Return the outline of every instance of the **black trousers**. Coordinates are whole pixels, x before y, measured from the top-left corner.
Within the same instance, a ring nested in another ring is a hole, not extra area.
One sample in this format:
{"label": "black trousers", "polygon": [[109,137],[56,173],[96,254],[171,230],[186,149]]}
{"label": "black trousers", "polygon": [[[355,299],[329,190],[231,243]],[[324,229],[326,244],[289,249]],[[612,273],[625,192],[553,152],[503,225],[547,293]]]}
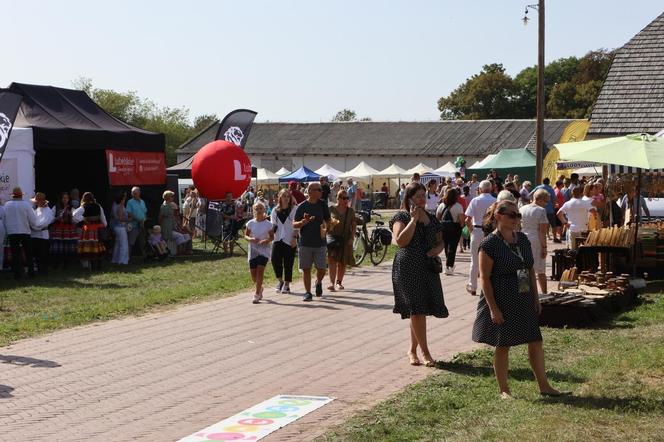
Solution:
{"label": "black trousers", "polygon": [[282,241],[277,241],[273,243],[271,260],[275,275],[278,279],[282,279],[282,275],[285,282],[292,282],[292,276],[295,254],[295,249],[288,244]]}
{"label": "black trousers", "polygon": [[11,264],[15,279],[16,278],[20,278],[23,274],[21,258],[21,248],[23,249],[28,267],[28,273],[33,276],[34,274],[32,251],[30,240],[31,239],[29,234],[9,234],[9,240],[12,258]]}
{"label": "black trousers", "polygon": [[45,239],[31,238],[31,242],[32,252],[35,262],[37,266],[37,270],[39,274],[44,275],[48,274],[49,257],[50,245],[49,240]]}
{"label": "black trousers", "polygon": [[452,231],[446,233],[444,237],[444,247],[446,258],[446,267],[453,267],[455,262],[456,253],[459,241],[461,237],[461,228],[462,227],[458,226],[459,228]]}

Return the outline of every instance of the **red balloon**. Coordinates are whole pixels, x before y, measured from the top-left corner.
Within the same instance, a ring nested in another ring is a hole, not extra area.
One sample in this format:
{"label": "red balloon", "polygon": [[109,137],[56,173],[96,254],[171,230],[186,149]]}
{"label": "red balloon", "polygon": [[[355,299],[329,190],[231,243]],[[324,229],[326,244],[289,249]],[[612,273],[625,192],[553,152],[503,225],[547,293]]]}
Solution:
{"label": "red balloon", "polygon": [[217,140],[206,145],[196,153],[192,163],[192,175],[193,181],[200,195],[210,200],[221,200],[225,198],[227,192],[231,192],[234,198],[240,197],[250,184],[252,169],[250,159],[243,150],[232,143],[222,140]]}

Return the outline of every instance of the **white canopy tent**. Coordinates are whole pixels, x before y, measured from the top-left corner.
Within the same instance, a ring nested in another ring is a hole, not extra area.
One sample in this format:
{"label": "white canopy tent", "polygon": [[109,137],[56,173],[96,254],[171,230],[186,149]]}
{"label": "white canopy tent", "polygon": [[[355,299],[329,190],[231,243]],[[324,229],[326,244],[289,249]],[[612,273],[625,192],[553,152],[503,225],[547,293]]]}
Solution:
{"label": "white canopy tent", "polygon": [[33,145],[33,133],[32,128],[24,128],[14,127],[11,132],[4,154],[0,162],[0,205],[11,199],[12,188],[20,186],[24,194],[24,199],[31,198],[35,192],[35,172],[34,163],[35,153]]}
{"label": "white canopy tent", "polygon": [[405,178],[409,177],[408,172],[404,169],[395,164],[391,164],[391,165],[379,172],[376,176],[380,177],[391,178]]}
{"label": "white canopy tent", "polygon": [[406,171],[410,175],[417,173],[422,174],[435,171],[434,170],[434,169],[427,165],[422,163],[419,163],[419,164]]}
{"label": "white canopy tent", "polygon": [[432,172],[438,175],[447,177],[450,176],[454,176],[457,171],[458,173],[458,170],[455,165],[451,162],[448,162],[445,164]]}
{"label": "white canopy tent", "polygon": [[377,175],[379,171],[370,166],[363,161],[354,168],[340,175],[339,178],[352,178],[364,181],[370,181],[372,176]]}
{"label": "white canopy tent", "polygon": [[264,168],[257,168],[257,173],[256,182],[259,184],[278,184],[279,175],[276,174]]}
{"label": "white canopy tent", "polygon": [[293,171],[290,171],[284,167],[281,167],[275,174],[278,176],[284,176],[289,174]]}
{"label": "white canopy tent", "polygon": [[323,166],[316,170],[315,169],[315,173],[319,174],[319,175],[328,177],[328,179],[333,181],[334,180],[344,174],[340,171],[332,167],[327,164],[324,164]]}

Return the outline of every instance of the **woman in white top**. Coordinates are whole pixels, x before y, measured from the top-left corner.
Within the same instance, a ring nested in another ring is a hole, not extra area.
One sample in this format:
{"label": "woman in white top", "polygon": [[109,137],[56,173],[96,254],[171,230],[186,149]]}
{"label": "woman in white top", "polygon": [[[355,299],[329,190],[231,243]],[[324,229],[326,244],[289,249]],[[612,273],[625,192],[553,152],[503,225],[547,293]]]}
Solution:
{"label": "woman in white top", "polygon": [[270,221],[266,216],[266,207],[262,202],[258,201],[252,206],[254,218],[247,222],[245,233],[245,239],[249,242],[248,259],[252,280],[256,286],[256,290],[252,302],[257,305],[262,298],[264,270],[270,258],[271,244],[274,238],[274,234],[273,227]]}
{"label": "woman in white top", "polygon": [[199,210],[201,206],[201,202],[199,198],[197,190],[193,188],[185,200],[182,206],[184,215],[183,220],[184,225],[188,227],[191,233],[192,239],[196,237],[196,221]]}
{"label": "woman in white top", "polygon": [[294,201],[288,189],[282,189],[278,195],[277,206],[272,210],[271,217],[271,222],[275,232],[272,247],[272,265],[276,276],[279,282],[276,288],[276,293],[290,293],[290,284],[292,281],[292,276],[296,246],[295,232],[293,228],[293,223],[295,211]]}
{"label": "woman in white top", "polygon": [[427,184],[426,201],[425,210],[429,213],[435,216],[439,203],[439,197],[436,192],[437,184],[435,180],[430,180]]}
{"label": "woman in white top", "polygon": [[459,190],[454,188],[448,188],[444,195],[443,201],[437,209],[436,216],[443,226],[443,233],[444,247],[446,258],[446,265],[445,274],[450,275],[454,274],[455,259],[457,247],[460,240],[465,219],[464,211],[462,205],[458,202]]}
{"label": "woman in white top", "polygon": [[547,293],[547,281],[545,271],[547,248],[546,236],[549,226],[549,222],[547,218],[546,209],[549,198],[549,193],[544,189],[538,189],[534,194],[534,200],[532,203],[522,206],[519,210],[522,216],[521,229],[526,235],[531,245],[532,254],[534,259],[533,269],[542,293]]}

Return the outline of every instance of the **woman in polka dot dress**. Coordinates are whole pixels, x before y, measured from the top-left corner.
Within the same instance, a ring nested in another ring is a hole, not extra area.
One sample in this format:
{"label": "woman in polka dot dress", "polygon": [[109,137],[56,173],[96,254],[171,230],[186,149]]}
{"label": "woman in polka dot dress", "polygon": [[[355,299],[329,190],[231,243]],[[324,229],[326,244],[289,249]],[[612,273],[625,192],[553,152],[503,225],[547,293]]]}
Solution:
{"label": "woman in polka dot dress", "polygon": [[475,342],[485,343],[495,347],[494,369],[502,398],[510,398],[511,394],[507,383],[509,350],[511,346],[527,344],[530,363],[543,396],[558,396],[563,394],[549,384],[545,371],[544,354],[538,316],[542,309],[537,294],[531,247],[526,235],[516,230],[519,222],[520,214],[515,203],[505,200],[495,205],[494,212],[497,228],[482,241],[479,254],[480,274],[482,293],[478,303],[477,314],[472,333],[472,337]]}
{"label": "woman in polka dot dress", "polygon": [[427,213],[425,209],[426,198],[424,185],[412,182],[406,189],[401,209],[389,223],[393,233],[393,237],[399,247],[393,262],[392,278],[395,301],[393,312],[401,315],[402,319],[410,318],[411,344],[408,354],[411,365],[421,365],[416,352],[419,345],[422,352],[426,366],[435,366],[435,362],[429,351],[426,335],[426,315],[442,318],[449,316],[444,302],[440,274],[429,267],[427,260],[438,256],[443,250],[441,226],[434,215]]}

